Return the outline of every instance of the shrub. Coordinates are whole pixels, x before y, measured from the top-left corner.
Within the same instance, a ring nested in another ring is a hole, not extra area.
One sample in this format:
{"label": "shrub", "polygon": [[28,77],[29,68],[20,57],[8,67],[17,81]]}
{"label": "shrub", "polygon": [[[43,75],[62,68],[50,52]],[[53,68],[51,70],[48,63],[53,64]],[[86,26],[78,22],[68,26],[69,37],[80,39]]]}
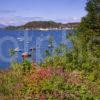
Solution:
{"label": "shrub", "polygon": [[27,59],[23,60],[22,65],[22,70],[25,71],[29,71],[32,67],[31,63],[27,60],[25,60]]}

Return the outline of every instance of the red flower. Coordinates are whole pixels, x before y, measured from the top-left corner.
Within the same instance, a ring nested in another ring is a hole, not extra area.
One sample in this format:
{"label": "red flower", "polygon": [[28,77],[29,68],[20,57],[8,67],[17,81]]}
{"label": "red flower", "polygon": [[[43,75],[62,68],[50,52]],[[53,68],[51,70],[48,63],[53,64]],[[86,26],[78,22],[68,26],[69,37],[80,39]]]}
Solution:
{"label": "red flower", "polygon": [[39,78],[43,79],[46,78],[50,77],[51,75],[51,70],[49,69],[45,69],[43,68],[39,70],[38,73]]}
{"label": "red flower", "polygon": [[41,68],[37,70],[36,71],[36,72],[32,74],[30,78],[32,79],[30,80],[35,80],[39,79],[40,80],[41,79],[50,78],[51,74],[52,71],[50,69],[46,68]]}

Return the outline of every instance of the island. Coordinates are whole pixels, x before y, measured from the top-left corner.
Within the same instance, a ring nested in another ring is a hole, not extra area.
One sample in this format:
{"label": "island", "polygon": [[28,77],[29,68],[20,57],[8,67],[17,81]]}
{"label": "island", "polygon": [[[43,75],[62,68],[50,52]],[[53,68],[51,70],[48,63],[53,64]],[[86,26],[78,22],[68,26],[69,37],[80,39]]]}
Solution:
{"label": "island", "polygon": [[55,29],[69,29],[78,28],[79,24],[78,22],[74,23],[76,22],[72,23],[66,23],[66,24],[54,22],[55,21],[31,21],[33,22],[29,22],[24,25],[18,26],[8,26],[4,29],[38,29],[42,30]]}

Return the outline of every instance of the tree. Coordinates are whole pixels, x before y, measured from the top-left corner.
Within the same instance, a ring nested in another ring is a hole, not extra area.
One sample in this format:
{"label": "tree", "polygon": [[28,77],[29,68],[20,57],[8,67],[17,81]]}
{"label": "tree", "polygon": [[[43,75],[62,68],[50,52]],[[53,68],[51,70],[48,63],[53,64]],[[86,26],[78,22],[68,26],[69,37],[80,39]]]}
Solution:
{"label": "tree", "polygon": [[88,0],[87,5],[86,3],[86,8],[85,8],[87,12],[87,16],[83,17],[81,22],[80,25],[80,30],[84,32],[88,30],[90,30],[96,33],[95,35],[98,35],[100,32],[100,0]]}
{"label": "tree", "polygon": [[100,0],[88,0],[86,4],[86,8],[85,8],[87,12],[87,15],[84,17],[83,17],[79,27],[78,38],[79,40],[77,41],[80,41],[82,47],[81,51],[82,49],[82,55],[81,53],[82,58],[81,69],[85,70],[85,72],[89,72],[90,75],[90,72],[94,75],[95,79],[99,78],[100,73],[97,71],[100,71],[100,57],[99,59],[100,55]]}

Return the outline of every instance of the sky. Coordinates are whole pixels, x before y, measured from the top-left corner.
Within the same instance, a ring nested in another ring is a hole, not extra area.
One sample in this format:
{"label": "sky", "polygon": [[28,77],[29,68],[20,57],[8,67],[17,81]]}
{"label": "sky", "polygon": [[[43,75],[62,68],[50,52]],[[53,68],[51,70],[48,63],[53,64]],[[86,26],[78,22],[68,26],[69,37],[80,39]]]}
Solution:
{"label": "sky", "polygon": [[20,25],[26,23],[30,21],[34,21],[35,19],[35,21],[42,20],[42,21],[47,20],[52,20],[58,22],[66,23],[71,22],[78,22],[80,21],[82,17],[86,15],[85,6],[86,0],[0,0],[0,24],[9,25]]}

